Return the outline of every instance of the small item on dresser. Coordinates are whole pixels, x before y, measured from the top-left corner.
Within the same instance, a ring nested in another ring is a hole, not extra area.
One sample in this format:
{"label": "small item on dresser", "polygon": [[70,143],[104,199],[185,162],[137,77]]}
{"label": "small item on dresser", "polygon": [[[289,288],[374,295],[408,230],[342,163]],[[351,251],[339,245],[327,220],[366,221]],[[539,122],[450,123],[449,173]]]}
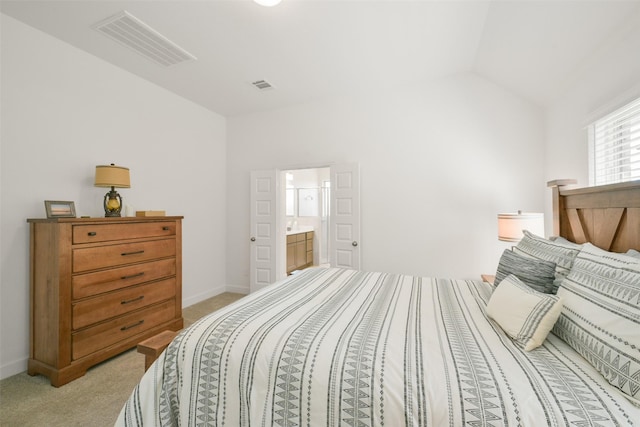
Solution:
{"label": "small item on dresser", "polygon": [[145,211],[136,211],[136,217],[142,217],[161,216],[165,216],[165,211],[163,210],[149,210]]}

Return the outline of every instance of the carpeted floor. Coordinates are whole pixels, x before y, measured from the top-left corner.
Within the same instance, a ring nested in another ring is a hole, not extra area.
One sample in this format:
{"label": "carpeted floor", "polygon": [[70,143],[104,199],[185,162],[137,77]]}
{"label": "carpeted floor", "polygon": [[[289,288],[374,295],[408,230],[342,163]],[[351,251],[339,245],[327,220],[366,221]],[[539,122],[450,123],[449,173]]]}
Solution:
{"label": "carpeted floor", "polygon": [[[25,372],[0,381],[0,427],[19,427],[36,426],[40,427],[103,426],[113,426],[122,406],[144,373],[144,357],[133,349],[89,369],[86,375],[59,388],[52,387],[48,378],[39,375],[31,377]],[[233,293],[224,293],[184,309],[183,314],[185,327],[190,325],[203,316],[239,299],[245,295]]]}

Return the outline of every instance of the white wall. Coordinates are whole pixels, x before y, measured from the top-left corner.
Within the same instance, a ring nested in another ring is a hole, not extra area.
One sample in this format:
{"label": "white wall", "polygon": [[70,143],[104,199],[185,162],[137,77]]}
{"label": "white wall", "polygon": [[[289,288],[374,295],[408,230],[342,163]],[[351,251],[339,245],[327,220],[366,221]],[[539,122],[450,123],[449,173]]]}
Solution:
{"label": "white wall", "polygon": [[274,111],[228,119],[227,176],[227,283],[248,288],[249,274],[249,171],[256,169],[321,166],[339,162],[359,162],[361,167],[362,231],[361,241],[363,269],[444,277],[479,278],[480,273],[493,273],[502,250],[510,246],[497,241],[496,213],[504,211],[525,210],[542,211],[547,193],[544,180],[543,113],[532,105],[475,75],[463,74],[434,82],[430,86],[406,88],[388,93],[376,93],[366,98],[340,98]]}
{"label": "white wall", "polygon": [[184,215],[183,232],[183,291],[185,306],[225,290],[225,160],[226,124],[224,118],[137,77],[2,14],[1,147],[1,199],[0,374],[2,378],[25,370],[29,349],[29,325],[28,230],[26,218],[45,217],[44,200],[71,200],[75,202],[78,215],[103,216],[102,201],[106,189],[93,187],[95,165],[113,162],[130,168],[132,188],[120,190],[125,202],[139,209],[165,209],[168,215]]}
{"label": "white wall", "polygon": [[[588,168],[587,125],[596,119],[634,99],[640,97],[640,10],[635,15],[630,16],[626,24],[604,44],[598,47],[588,59],[567,79],[569,84],[567,89],[547,111],[547,130],[545,163],[546,167],[545,176],[547,180],[566,178],[577,179],[580,187],[589,186]],[[551,205],[550,200],[546,203],[546,212],[550,215]],[[551,224],[547,222],[547,232],[551,233]]]}

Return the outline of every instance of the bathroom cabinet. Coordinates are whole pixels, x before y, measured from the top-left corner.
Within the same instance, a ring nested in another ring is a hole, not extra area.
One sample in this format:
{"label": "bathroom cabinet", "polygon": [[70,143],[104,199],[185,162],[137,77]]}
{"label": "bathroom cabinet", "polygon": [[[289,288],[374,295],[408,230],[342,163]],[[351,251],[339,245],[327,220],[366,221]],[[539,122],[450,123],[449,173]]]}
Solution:
{"label": "bathroom cabinet", "polygon": [[287,275],[294,271],[306,268],[313,265],[313,247],[314,231],[305,231],[307,232],[289,233],[287,235]]}

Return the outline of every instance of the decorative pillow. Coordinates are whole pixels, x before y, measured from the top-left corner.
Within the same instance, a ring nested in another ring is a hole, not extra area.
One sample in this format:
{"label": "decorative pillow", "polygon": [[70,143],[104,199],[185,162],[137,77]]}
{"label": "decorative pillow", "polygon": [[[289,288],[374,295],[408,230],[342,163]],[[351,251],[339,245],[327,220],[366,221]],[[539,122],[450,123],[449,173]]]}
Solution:
{"label": "decorative pillow", "polygon": [[508,275],[513,274],[524,283],[537,291],[545,293],[551,293],[554,289],[553,281],[554,283],[556,263],[535,259],[524,256],[507,249],[503,253],[500,259],[495,277],[494,285],[498,285]]}
{"label": "decorative pillow", "polygon": [[561,282],[567,275],[571,269],[574,260],[582,246],[568,241],[565,239],[553,241],[537,236],[526,230],[525,229],[523,239],[513,248],[514,252],[537,259],[554,262],[556,265],[554,286],[550,293],[556,293]]}
{"label": "decorative pillow", "polygon": [[542,344],[558,318],[562,309],[562,301],[560,297],[539,292],[526,285],[513,275],[509,275],[501,282],[493,292],[487,305],[487,313],[490,318],[494,319],[503,330],[511,337],[524,345],[525,351],[530,351]]}
{"label": "decorative pillow", "polygon": [[555,237],[550,237],[550,240],[567,246],[572,247],[579,249],[581,249],[582,245],[572,242],[561,236],[553,236]]}
{"label": "decorative pillow", "polygon": [[640,260],[624,254],[618,254],[602,250],[590,244],[585,244],[576,259],[571,271],[562,283],[557,295],[563,297],[564,305],[561,316],[553,329],[554,333],[566,342],[586,359],[613,385],[631,398],[637,405],[640,401]]}

